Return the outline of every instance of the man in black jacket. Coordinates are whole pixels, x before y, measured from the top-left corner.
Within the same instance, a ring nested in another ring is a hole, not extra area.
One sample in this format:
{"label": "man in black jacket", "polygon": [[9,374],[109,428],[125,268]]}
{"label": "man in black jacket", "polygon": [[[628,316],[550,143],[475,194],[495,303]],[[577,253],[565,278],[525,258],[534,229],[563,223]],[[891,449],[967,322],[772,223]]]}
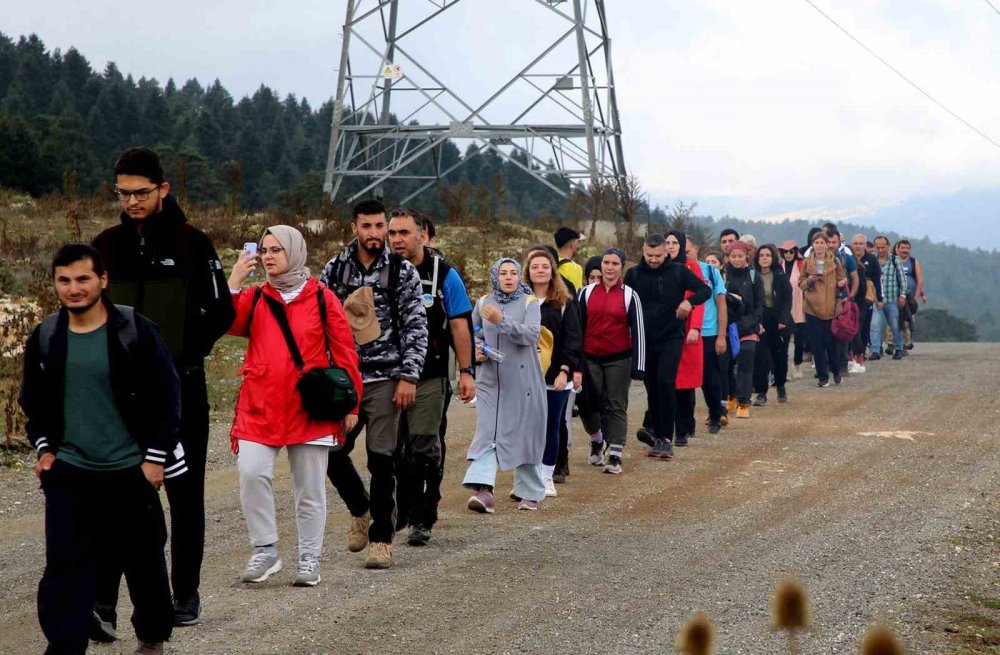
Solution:
{"label": "man in black jacket", "polygon": [[[157,153],[143,147],[126,150],[115,163],[116,191],[123,209],[119,224],[104,231],[93,241],[106,263],[110,282],[107,293],[112,302],[131,306],[155,322],[169,349],[181,381],[182,405],[180,436],[190,474],[166,480],[166,489],[171,508],[171,575],[175,612],[175,625],[194,625],[200,621],[199,583],[204,547],[204,487],[209,429],[209,409],[203,360],[236,317],[221,263],[209,238],[191,225],[171,194]],[[112,568],[103,573],[97,611],[103,620],[114,624],[120,573]]]}
{"label": "man in black jacket", "polygon": [[179,383],[170,354],[153,324],[129,307],[116,307],[101,296],[108,280],[99,254],[88,245],[72,244],[60,249],[51,265],[61,311],[46,318],[27,341],[19,402],[27,417],[26,431],[39,456],[36,469],[45,497],[46,567],[38,589],[38,619],[49,644],[46,654],[84,653],[87,648],[100,571],[108,560],[123,568],[134,607],[132,620],[140,645],[136,653],[162,653],[162,643],[171,637],[173,615],[164,554],[166,531],[158,490],[163,482],[167,454],[175,451],[180,409]]}
{"label": "man in black jacket", "polygon": [[[637,434],[638,439],[651,447],[649,457],[670,460],[673,455],[673,432],[676,416],[676,379],[685,337],[685,321],[693,306],[706,302],[711,296],[711,289],[685,266],[668,260],[665,238],[658,233],[646,237],[643,247],[643,260],[625,274],[625,283],[637,293],[642,303],[646,346],[645,383],[648,409],[644,424]],[[686,291],[694,292],[689,301],[684,298]]]}

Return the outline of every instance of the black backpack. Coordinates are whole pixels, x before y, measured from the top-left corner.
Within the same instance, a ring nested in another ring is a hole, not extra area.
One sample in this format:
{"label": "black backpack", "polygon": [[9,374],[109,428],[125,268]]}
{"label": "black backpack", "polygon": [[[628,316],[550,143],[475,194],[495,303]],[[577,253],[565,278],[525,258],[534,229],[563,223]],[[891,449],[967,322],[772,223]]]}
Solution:
{"label": "black backpack", "polygon": [[[389,305],[393,332],[398,343],[400,338],[400,328],[399,309],[397,299],[397,291],[403,260],[402,256],[391,251],[388,256],[390,265],[381,267],[378,288],[373,287],[374,294],[381,297]],[[356,285],[351,283],[352,271],[347,261],[338,256],[333,262],[327,284],[337,297],[343,303],[348,296],[363,285]]]}
{"label": "black backpack", "polygon": [[[118,331],[118,339],[128,354],[131,355],[138,343],[138,332],[135,319],[135,311],[133,307],[122,305],[115,305],[116,310],[126,318],[126,324]],[[48,315],[39,326],[39,348],[43,359],[47,358],[50,348],[50,342],[55,333],[58,321],[59,312]]]}

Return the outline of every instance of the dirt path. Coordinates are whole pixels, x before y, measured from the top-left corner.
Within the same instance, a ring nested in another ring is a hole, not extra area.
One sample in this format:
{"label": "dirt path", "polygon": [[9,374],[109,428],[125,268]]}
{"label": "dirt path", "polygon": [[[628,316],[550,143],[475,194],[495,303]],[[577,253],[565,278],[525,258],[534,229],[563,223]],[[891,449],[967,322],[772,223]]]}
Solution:
{"label": "dirt path", "polygon": [[[646,460],[631,437],[622,477],[605,476],[585,463],[586,445],[579,426],[569,482],[536,514],[519,512],[502,500],[495,516],[477,516],[464,509],[463,454],[476,417],[470,408],[453,406],[446,493],[432,545],[422,550],[396,545],[396,566],[388,571],[364,571],[361,556],[347,553],[344,543],[346,511],[333,493],[321,585],[314,589],[292,589],[289,569],[264,585],[250,588],[235,581],[249,552],[223,425],[214,433],[202,626],[176,630],[170,653],[672,653],[676,632],[693,610],[705,609],[717,624],[720,653],[781,653],[784,641],[769,632],[768,598],[776,580],[785,572],[800,575],[813,598],[814,630],[803,639],[803,653],[856,653],[859,637],[872,620],[886,620],[901,632],[910,653],[991,652],[990,639],[1000,639],[1000,610],[977,606],[974,621],[963,609],[964,598],[1000,597],[1000,556],[995,538],[1000,536],[1000,456],[994,383],[1000,358],[1000,345],[921,345],[906,362],[878,362],[837,389],[818,390],[805,380],[789,384],[790,403],[759,409],[718,436],[701,434],[671,462]],[[28,473],[0,472],[0,653],[39,653],[44,646],[35,615],[34,595],[42,567],[41,496]],[[280,462],[277,484],[283,556],[294,559],[294,530],[286,462]],[[90,649],[100,655],[131,653],[135,638],[125,625],[122,643]],[[645,402],[637,385],[630,413],[634,428]],[[504,475],[497,490],[506,493],[511,477]]]}

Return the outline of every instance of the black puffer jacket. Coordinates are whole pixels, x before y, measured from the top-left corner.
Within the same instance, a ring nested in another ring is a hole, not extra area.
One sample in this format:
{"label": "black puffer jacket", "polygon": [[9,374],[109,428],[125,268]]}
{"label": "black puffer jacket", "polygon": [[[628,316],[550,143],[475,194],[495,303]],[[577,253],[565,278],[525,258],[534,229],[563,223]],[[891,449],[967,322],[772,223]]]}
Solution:
{"label": "black puffer jacket", "polygon": [[762,281],[755,270],[751,278],[751,268],[736,269],[727,263],[726,268],[726,283],[727,293],[734,294],[740,297],[740,303],[731,303],[728,307],[739,310],[729,314],[729,323],[736,323],[740,337],[758,334],[763,316],[764,302],[764,290]]}

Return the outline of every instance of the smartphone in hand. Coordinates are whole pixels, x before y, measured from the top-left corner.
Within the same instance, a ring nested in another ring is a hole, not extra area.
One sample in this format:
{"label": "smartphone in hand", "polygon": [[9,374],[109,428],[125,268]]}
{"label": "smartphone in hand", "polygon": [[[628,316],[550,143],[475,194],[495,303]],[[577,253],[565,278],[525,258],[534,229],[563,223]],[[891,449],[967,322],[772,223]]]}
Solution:
{"label": "smartphone in hand", "polygon": [[[244,256],[247,257],[252,258],[257,256],[258,248],[258,244],[255,242],[247,242],[243,244],[244,250]],[[255,276],[252,271],[249,275],[251,277]]]}

